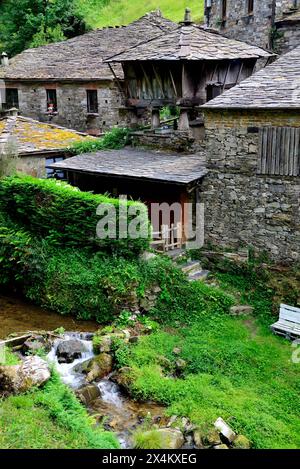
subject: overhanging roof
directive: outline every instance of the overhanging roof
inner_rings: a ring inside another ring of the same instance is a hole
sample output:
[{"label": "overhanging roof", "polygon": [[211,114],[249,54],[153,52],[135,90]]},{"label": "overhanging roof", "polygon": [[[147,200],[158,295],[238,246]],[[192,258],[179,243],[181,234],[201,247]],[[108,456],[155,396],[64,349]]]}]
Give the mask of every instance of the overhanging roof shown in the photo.
[{"label": "overhanging roof", "polygon": [[69,158],[61,162],[48,166],[54,169],[97,175],[132,179],[183,185],[188,185],[200,179],[207,174],[204,155],[184,155],[160,153],[152,151],[145,151],[127,148],[120,150],[110,150],[84,154]]},{"label": "overhanging roof", "polygon": [[[127,26],[115,27],[109,27],[89,32],[71,39],[24,51],[10,60],[8,66],[0,66],[0,79],[27,81],[46,81],[55,80],[60,81],[113,80],[114,77],[104,59],[112,55],[120,52],[141,42],[158,36],[177,27],[177,24],[161,16],[160,12],[150,12]],[[121,67],[117,67],[115,71],[119,78],[123,78],[123,73]]]},{"label": "overhanging roof", "polygon": [[104,62],[112,62],[141,61],[149,60],[153,61],[180,60],[224,60],[247,59],[256,59],[262,57],[268,58],[273,55],[261,48],[236,40],[225,37],[217,33],[208,30],[195,24],[179,26],[176,30],[166,33],[155,39],[145,41],[135,46],[130,48],[126,51],[113,56]]},{"label": "overhanging roof", "polygon": [[285,109],[295,110],[300,108],[300,46],[290,52],[282,56],[272,64],[262,69],[230,90],[226,91],[221,95],[203,105],[202,109],[245,109],[249,110],[254,109]]}]

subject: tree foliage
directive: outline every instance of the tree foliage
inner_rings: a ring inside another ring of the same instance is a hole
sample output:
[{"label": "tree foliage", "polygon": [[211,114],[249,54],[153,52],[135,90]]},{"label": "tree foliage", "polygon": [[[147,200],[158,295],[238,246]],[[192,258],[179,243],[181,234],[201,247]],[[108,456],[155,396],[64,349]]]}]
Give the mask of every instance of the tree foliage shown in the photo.
[{"label": "tree foliage", "polygon": [[26,48],[35,47],[70,38],[83,33],[88,29],[83,17],[78,10],[76,0],[3,0],[0,12],[0,47],[12,56],[21,52]]}]

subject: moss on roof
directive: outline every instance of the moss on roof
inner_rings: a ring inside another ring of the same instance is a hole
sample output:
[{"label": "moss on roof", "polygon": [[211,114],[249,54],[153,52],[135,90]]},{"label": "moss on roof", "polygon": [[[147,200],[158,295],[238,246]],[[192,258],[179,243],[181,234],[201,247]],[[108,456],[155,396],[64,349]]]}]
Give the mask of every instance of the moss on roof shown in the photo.
[{"label": "moss on roof", "polygon": [[88,139],[91,140],[95,138],[72,130],[71,130],[51,124],[38,122],[34,120],[19,116],[15,117],[7,117],[1,120],[0,121],[0,138],[5,130],[6,139],[15,139],[18,146],[18,150],[20,154],[35,152],[63,150],[66,149],[73,144],[82,142]]}]

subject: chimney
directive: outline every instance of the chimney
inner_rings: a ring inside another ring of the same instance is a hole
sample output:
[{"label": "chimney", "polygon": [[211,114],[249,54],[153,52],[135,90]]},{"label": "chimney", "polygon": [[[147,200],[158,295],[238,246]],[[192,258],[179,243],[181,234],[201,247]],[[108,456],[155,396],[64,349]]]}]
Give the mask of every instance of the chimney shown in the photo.
[{"label": "chimney", "polygon": [[190,8],[186,8],[185,11],[184,19],[183,24],[187,26],[192,24],[193,23],[191,15],[191,10]]},{"label": "chimney", "polygon": [[2,52],[1,57],[1,65],[3,66],[7,66],[9,65],[9,61],[8,56],[6,53],[7,52]]}]

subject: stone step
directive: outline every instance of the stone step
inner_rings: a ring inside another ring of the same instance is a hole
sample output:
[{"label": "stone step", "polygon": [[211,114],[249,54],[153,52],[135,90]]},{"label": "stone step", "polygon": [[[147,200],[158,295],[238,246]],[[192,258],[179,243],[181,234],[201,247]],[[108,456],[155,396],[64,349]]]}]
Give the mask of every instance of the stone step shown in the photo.
[{"label": "stone step", "polygon": [[201,281],[206,280],[210,273],[210,271],[206,270],[202,270],[191,274],[188,276],[189,281]]},{"label": "stone step", "polygon": [[186,250],[182,248],[178,248],[176,249],[165,252],[167,253],[164,253],[174,261],[178,260],[183,257],[186,256]]},{"label": "stone step", "polygon": [[190,261],[185,264],[180,266],[180,268],[184,273],[189,274],[189,275],[198,271],[201,270],[201,266],[199,261]]}]

